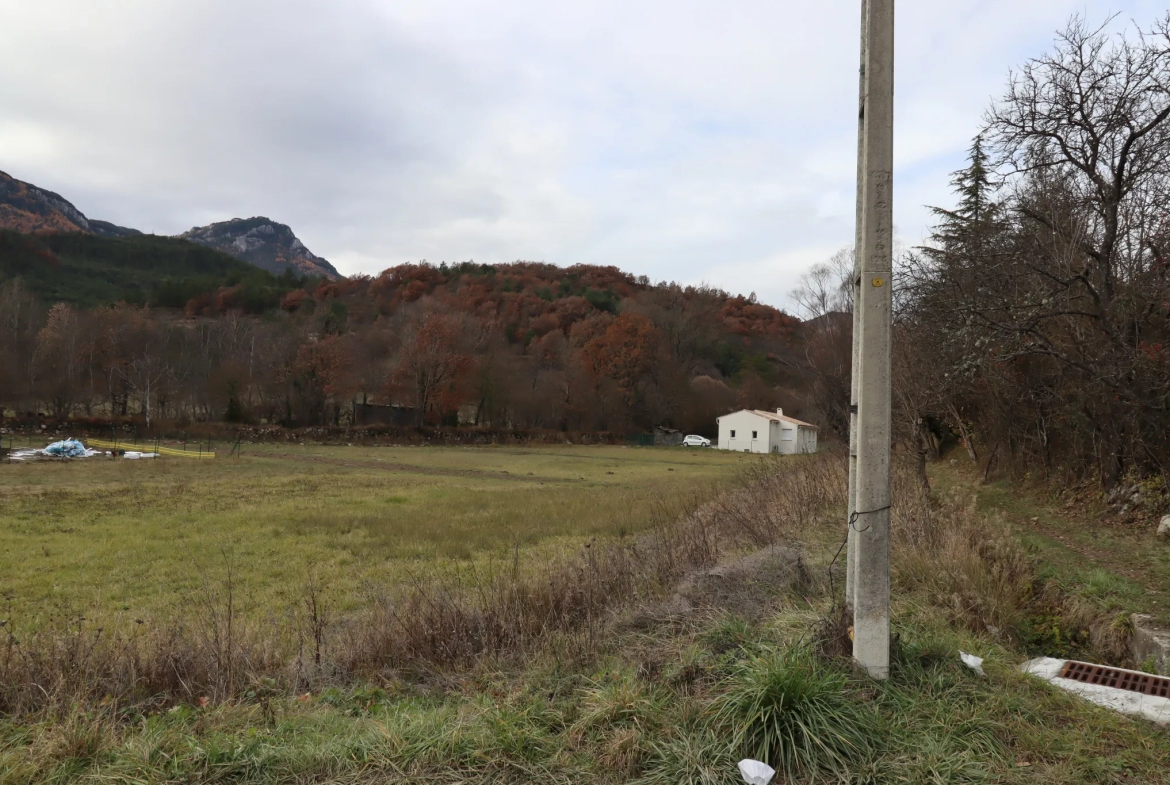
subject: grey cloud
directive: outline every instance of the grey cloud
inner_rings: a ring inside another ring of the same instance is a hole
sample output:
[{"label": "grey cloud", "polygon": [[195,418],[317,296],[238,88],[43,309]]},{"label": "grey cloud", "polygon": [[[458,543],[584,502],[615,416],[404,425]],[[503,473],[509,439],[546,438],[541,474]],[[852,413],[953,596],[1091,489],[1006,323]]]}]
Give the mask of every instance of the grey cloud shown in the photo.
[{"label": "grey cloud", "polygon": [[[7,65],[0,72],[0,169],[64,194],[90,215],[151,231],[173,233],[213,220],[261,213],[291,225],[310,248],[352,274],[419,258],[613,263],[654,279],[703,280],[780,304],[804,266],[851,239],[858,5],[856,0],[803,3],[747,2],[720,5],[694,0],[510,0],[208,0],[192,3],[0,0],[0,44]],[[1009,68],[1046,47],[1069,13],[1080,10],[1097,19],[1115,9],[1145,20],[1159,11],[1152,2],[1092,0],[900,0],[897,222],[909,244],[919,241],[928,219],[922,203],[947,203],[947,172],[957,167],[990,97],[1000,92]]]}]

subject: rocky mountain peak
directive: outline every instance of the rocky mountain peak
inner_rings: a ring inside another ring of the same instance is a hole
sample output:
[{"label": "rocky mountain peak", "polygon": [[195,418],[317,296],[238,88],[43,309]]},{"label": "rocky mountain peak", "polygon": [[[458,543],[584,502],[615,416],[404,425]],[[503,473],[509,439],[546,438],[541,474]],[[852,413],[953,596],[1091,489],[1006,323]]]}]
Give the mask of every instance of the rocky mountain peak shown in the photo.
[{"label": "rocky mountain peak", "polygon": [[56,193],[16,179],[0,170],[0,227],[27,233],[44,232],[79,232],[108,237],[120,237],[139,232],[102,221],[90,220],[68,200]]},{"label": "rocky mountain peak", "polygon": [[[262,216],[245,219],[234,219],[191,229],[178,237],[217,250],[276,274],[291,270],[296,274],[335,280],[341,277],[337,270],[326,260],[313,254],[288,226]],[[84,233],[109,238],[119,238],[142,234],[136,230],[118,226],[108,222],[88,218],[70,202],[58,194],[16,179],[0,171],[0,227],[26,233]]]},{"label": "rocky mountain peak", "polygon": [[216,249],[277,274],[290,269],[299,275],[308,275],[334,280],[340,277],[336,269],[326,260],[312,253],[293,232],[290,227],[262,216],[245,219],[234,219],[194,228],[180,235],[183,239]]}]

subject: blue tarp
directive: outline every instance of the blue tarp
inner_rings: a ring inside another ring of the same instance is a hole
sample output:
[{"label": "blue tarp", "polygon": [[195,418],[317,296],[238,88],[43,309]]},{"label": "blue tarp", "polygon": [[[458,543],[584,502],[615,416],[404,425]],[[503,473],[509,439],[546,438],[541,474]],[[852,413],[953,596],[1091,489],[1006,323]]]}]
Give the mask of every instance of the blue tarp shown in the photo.
[{"label": "blue tarp", "polygon": [[82,442],[72,439],[56,442],[51,444],[43,451],[50,456],[77,458],[87,456],[86,448]]}]

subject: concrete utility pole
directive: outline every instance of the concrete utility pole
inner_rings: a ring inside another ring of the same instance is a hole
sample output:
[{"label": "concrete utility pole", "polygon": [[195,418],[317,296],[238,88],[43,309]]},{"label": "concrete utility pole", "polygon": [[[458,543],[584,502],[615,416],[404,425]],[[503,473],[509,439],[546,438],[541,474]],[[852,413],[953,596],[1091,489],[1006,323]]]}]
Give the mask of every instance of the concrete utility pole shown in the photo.
[{"label": "concrete utility pole", "polygon": [[[863,230],[865,142],[864,110],[865,100],[865,71],[867,12],[867,1],[861,0],[860,46],[861,58],[859,87],[857,175],[854,257],[854,265],[852,281],[852,296],[853,338],[852,351],[849,438],[848,515],[847,521],[852,521],[855,510],[856,491],[857,434],[859,363],[859,343],[857,338],[860,334],[859,284],[862,266]],[[847,564],[845,594],[846,614],[852,616],[855,605],[855,579],[857,538],[853,527],[849,526],[847,534]]]},{"label": "concrete utility pole", "polygon": [[890,612],[890,505],[891,385],[890,362],[891,315],[894,46],[894,0],[863,0],[861,90],[858,179],[858,222],[854,287],[853,411],[851,416],[850,499],[847,596],[853,607],[853,652],[855,661],[874,678],[885,679],[889,673]]}]

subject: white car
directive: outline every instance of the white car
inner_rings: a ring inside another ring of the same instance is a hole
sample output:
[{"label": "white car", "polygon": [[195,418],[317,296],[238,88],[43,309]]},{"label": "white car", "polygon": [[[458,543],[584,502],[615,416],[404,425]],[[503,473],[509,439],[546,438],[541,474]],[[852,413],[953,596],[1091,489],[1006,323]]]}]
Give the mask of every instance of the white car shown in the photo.
[{"label": "white car", "polygon": [[694,447],[709,447],[711,444],[711,440],[698,435],[687,435],[682,442],[683,446]]}]

